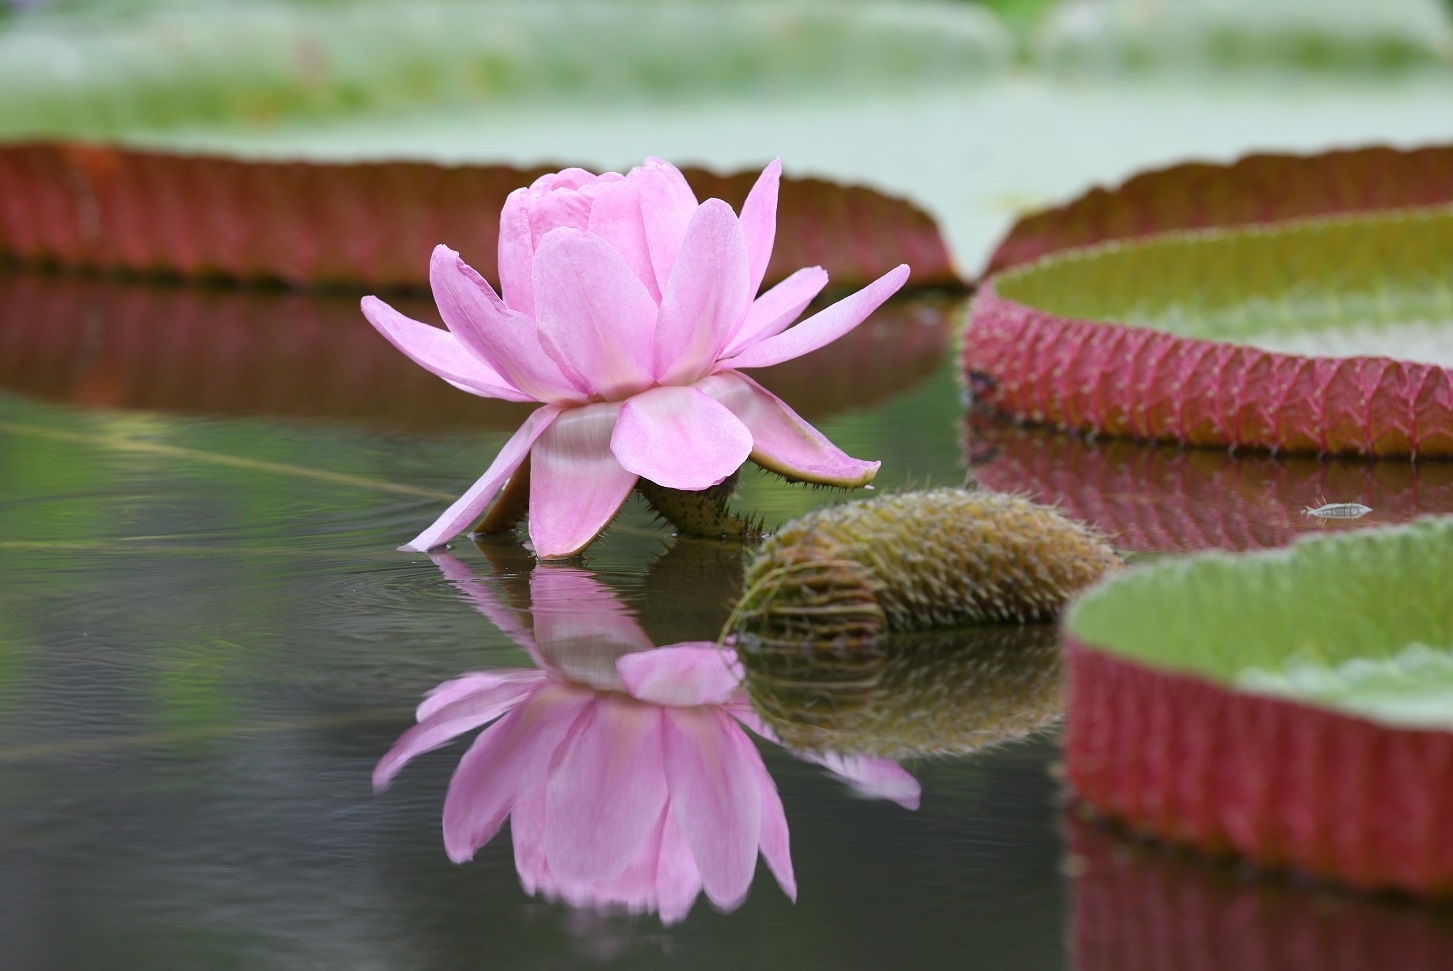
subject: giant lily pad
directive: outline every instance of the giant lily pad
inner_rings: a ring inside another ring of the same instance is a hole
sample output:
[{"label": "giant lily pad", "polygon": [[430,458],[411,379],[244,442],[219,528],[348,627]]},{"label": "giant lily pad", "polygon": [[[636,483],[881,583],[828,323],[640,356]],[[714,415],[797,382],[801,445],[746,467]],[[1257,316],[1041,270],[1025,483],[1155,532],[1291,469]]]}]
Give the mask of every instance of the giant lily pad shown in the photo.
[{"label": "giant lily pad", "polygon": [[[1402,523],[1429,514],[1453,511],[1453,462],[1417,462],[1352,458],[1327,459],[1314,456],[1273,456],[1266,453],[1182,448],[1170,443],[1087,437],[1075,433],[1017,423],[998,415],[972,409],[965,418],[966,448],[974,476],[987,489],[1028,494],[1103,532],[1118,549],[1135,552],[1191,552],[1209,549],[1240,551],[1282,547],[1304,534]],[[1307,512],[1327,503],[1355,503],[1372,510],[1356,519],[1325,519]]]},{"label": "giant lily pad", "polygon": [[[449,166],[420,162],[343,163],[259,161],[142,151],[114,146],[70,143],[30,143],[0,147],[0,255],[30,262],[133,272],[308,284],[357,284],[377,288],[426,286],[430,251],[441,241],[458,250],[483,274],[494,279],[500,208],[509,192],[556,168],[522,169],[506,166]],[[779,202],[775,243],[765,282],[775,282],[804,265],[822,265],[836,285],[862,285],[904,261],[912,266],[915,286],[958,283],[945,245],[932,218],[909,202],[865,189],[813,179],[783,179]],[[739,209],[758,173],[724,175],[688,168],[684,173],[699,198],[720,197]]]},{"label": "giant lily pad", "polygon": [[1265,866],[1289,867],[1364,888],[1392,887],[1419,893],[1453,894],[1453,683],[1453,519],[1439,518],[1399,527],[1301,541],[1285,550],[1232,557],[1215,553],[1143,568],[1105,582],[1076,603],[1065,620],[1071,688],[1066,760],[1071,783],[1091,806],[1146,832],[1213,852],[1236,851]]},{"label": "giant lily pad", "polygon": [[965,367],[978,400],[1029,420],[1100,433],[1292,452],[1453,456],[1453,380],[1446,338],[1453,315],[1453,209],[1429,208],[1295,222],[1269,227],[1178,233],[1062,253],[995,277],[976,297],[965,342]]}]

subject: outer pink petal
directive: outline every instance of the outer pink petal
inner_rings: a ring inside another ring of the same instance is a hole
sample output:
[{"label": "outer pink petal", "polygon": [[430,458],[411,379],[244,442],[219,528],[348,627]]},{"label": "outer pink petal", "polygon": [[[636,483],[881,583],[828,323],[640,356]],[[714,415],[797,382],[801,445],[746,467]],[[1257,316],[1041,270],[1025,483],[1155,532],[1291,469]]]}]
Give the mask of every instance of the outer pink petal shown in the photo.
[{"label": "outer pink petal", "polygon": [[[441,571],[471,602],[474,606],[508,637],[527,650],[533,652],[535,647],[532,631],[526,622],[528,613],[507,606],[500,601],[486,583],[474,577],[473,571],[464,563],[448,553],[435,552],[429,554],[430,558]],[[424,718],[422,705],[418,717]]]},{"label": "outer pink petal", "polygon": [[729,663],[733,658],[710,642],[680,644],[622,656],[615,663],[626,690],[634,697],[649,703],[666,706],[718,705],[735,694],[741,682],[741,666]]},{"label": "outer pink petal", "polygon": [[588,224],[587,231],[604,239],[619,253],[645,287],[653,299],[659,302],[661,295],[651,258],[638,187],[626,181],[619,181],[600,186],[595,195]]},{"label": "outer pink petal", "polygon": [[517,872],[524,890],[529,894],[542,893],[550,897],[558,892],[558,883],[549,868],[545,850],[546,802],[545,788],[541,786],[520,793],[510,814],[512,839]]},{"label": "outer pink petal", "polygon": [[738,733],[737,743],[743,750],[742,759],[751,763],[761,798],[760,847],[761,853],[785,894],[795,902],[797,895],[797,889],[791,857],[789,830],[779,793],[754,744],[744,733]]},{"label": "outer pink petal", "polygon": [[633,488],[638,476],[622,468],[610,448],[610,439],[621,405],[607,402],[571,409],[560,414],[531,450],[531,464],[529,533],[540,558],[570,557],[584,549],[610,522]]},{"label": "outer pink petal", "polygon": [[626,178],[638,187],[651,260],[660,292],[664,293],[689,223],[698,207],[696,197],[679,170],[659,158],[648,157],[642,165],[632,170]]},{"label": "outer pink petal", "polygon": [[502,295],[507,306],[531,318],[535,316],[532,270],[534,244],[527,206],[530,189],[520,188],[510,193],[501,211],[500,228],[497,255]]},{"label": "outer pink petal", "polygon": [[652,651],[655,647],[632,613],[610,589],[587,572],[566,567],[540,565],[530,575],[535,636],[540,658],[572,681],[603,689],[620,691],[623,687],[616,670],[616,659],[627,652]]},{"label": "outer pink petal", "polygon": [[464,347],[519,389],[536,400],[551,402],[582,402],[586,398],[541,346],[534,322],[530,317],[509,309],[487,282],[454,251],[440,244],[433,252],[430,265],[430,282],[440,313],[450,331]]},{"label": "outer pink petal", "polygon": [[765,168],[745,200],[741,212],[741,222],[750,266],[749,293],[755,296],[759,290],[771,256],[775,235],[775,222],[782,166],[779,156]]},{"label": "outer pink petal", "polygon": [[753,445],[750,459],[761,466],[796,480],[853,488],[872,481],[881,463],[857,460],[844,453],[773,394],[739,372],[723,371],[697,383],[696,387],[725,406],[744,423],[752,435]]},{"label": "outer pink petal", "polygon": [[820,267],[807,267],[799,270],[756,299],[749,310],[742,325],[719,356],[723,358],[732,356],[752,344],[781,333],[797,318],[828,282],[828,274]]},{"label": "outer pink petal", "polygon": [[732,737],[741,730],[722,711],[705,707],[663,709],[665,724],[665,762],[674,813],[698,867],[706,893],[713,903],[727,911],[739,905],[745,898],[755,870],[760,828],[761,800],[755,776]]},{"label": "outer pink petal", "polygon": [[444,804],[443,829],[446,851],[453,862],[465,862],[496,833],[518,798],[544,785],[551,757],[594,696],[591,691],[566,686],[557,682],[545,682],[538,691],[481,734],[461,760],[451,780]]},{"label": "outer pink petal", "polygon": [[652,385],[652,353],[658,305],[622,257],[603,238],[567,229],[556,229],[545,236],[535,253],[534,268],[536,315],[542,347],[578,385],[609,400],[618,400]]},{"label": "outer pink petal", "polygon": [[625,700],[621,695],[603,695],[577,723],[550,770],[547,791],[546,850],[552,872],[563,882],[586,881],[597,883],[614,879],[630,864],[654,830],[669,795],[662,760],[662,709]]},{"label": "outer pink petal", "polygon": [[514,668],[470,672],[440,684],[429,691],[416,709],[416,721],[422,722],[432,717],[445,708],[468,698],[513,684],[534,686],[546,676],[537,668]]},{"label": "outer pink petal", "polygon": [[[511,709],[539,687],[547,675],[542,671],[531,669],[514,672],[499,672],[518,675],[511,679],[500,679],[491,684],[471,683],[467,694],[442,704],[401,736],[375,767],[373,781],[375,792],[384,789],[404,766],[416,756],[443,746],[461,734],[493,720]],[[440,687],[452,694],[449,684]],[[483,680],[475,676],[470,681]]]},{"label": "outer pink petal", "polygon": [[799,758],[821,765],[845,780],[856,790],[866,796],[890,800],[910,810],[916,810],[920,804],[921,786],[913,776],[892,760],[862,755],[845,755],[828,752],[824,753],[795,753]]},{"label": "outer pink petal", "polygon": [[701,876],[672,805],[668,805],[664,822],[656,876],[657,898],[661,922],[668,926],[679,922],[686,917],[702,887]]},{"label": "outer pink petal", "polygon": [[535,400],[512,385],[494,369],[466,350],[452,334],[439,328],[410,319],[374,296],[366,296],[361,301],[362,312],[372,325],[399,350],[416,363],[460,388],[478,395],[516,401]]},{"label": "outer pink petal", "polygon": [[852,330],[898,290],[908,280],[909,268],[904,263],[862,289],[776,336],[764,339],[748,347],[722,366],[733,368],[764,367],[795,358],[826,345]]},{"label": "outer pink petal", "polygon": [[622,467],[663,487],[693,491],[710,488],[738,470],[753,450],[753,436],[745,425],[726,407],[694,387],[657,387],[628,398],[622,405],[609,445]]},{"label": "outer pink petal", "polygon": [[740,327],[752,302],[746,246],[736,214],[720,199],[709,199],[698,208],[688,227],[677,260],[663,292],[655,336],[654,373],[660,384],[685,384],[710,372],[720,349]]},{"label": "outer pink petal", "polygon": [[443,513],[438,520],[403,548],[408,551],[424,552],[453,538],[475,521],[506,480],[516,471],[537,439],[551,427],[561,413],[561,409],[553,405],[545,405],[532,413],[501,450],[485,474]]}]

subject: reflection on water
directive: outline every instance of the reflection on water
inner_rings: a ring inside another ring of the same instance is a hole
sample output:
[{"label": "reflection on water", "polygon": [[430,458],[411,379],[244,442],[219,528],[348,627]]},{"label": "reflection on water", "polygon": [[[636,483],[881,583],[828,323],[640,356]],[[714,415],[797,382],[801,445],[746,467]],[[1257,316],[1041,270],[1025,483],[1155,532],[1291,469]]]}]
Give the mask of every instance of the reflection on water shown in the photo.
[{"label": "reflection on water", "polygon": [[[748,704],[734,652],[705,640],[656,648],[630,612],[606,586],[585,570],[541,564],[528,574],[529,609],[511,608],[463,562],[448,554],[433,554],[432,560],[475,606],[532,656],[537,668],[475,671],[435,687],[417,709],[418,724],[403,735],[374,770],[375,788],[385,788],[408,761],[488,723],[460,761],[448,788],[443,814],[444,844],[454,862],[470,861],[510,818],[516,868],[525,890],[581,908],[658,913],[667,925],[684,919],[702,890],[716,907],[729,912],[744,903],[760,852],[785,894],[797,898],[788,826],[777,788],[743,725],[772,740]],[[918,783],[892,761],[869,757],[814,756],[860,791],[917,808]]]},{"label": "reflection on water", "polygon": [[1076,971],[1152,971],[1195,968],[1199,971],[1367,971],[1430,971],[1447,968],[1453,951],[1453,910],[1389,897],[1362,896],[1293,882],[1281,877],[1252,875],[1232,865],[1134,841],[1095,822],[1082,820],[1072,808],[1064,817],[1069,837],[1073,895],[1071,937]]},{"label": "reflection on water", "polygon": [[1055,727],[1064,711],[1065,686],[1055,625],[992,626],[926,633],[887,635],[859,648],[838,650],[810,644],[770,644],[745,638],[737,644],[752,701],[770,727],[786,744],[803,750],[863,753],[892,758],[967,754]]},{"label": "reflection on water", "polygon": [[[435,430],[451,428],[514,431],[533,406],[482,398],[460,392],[401,356],[364,321],[355,295],[195,287],[88,276],[24,272],[0,267],[0,387],[86,407],[145,409],[232,416],[251,415],[353,419],[392,429]],[[927,378],[944,353],[958,301],[945,296],[921,295],[891,301],[848,335],[816,353],[752,373],[767,389],[790,398],[794,409],[809,420],[878,402]],[[433,302],[426,297],[389,297],[399,311],[418,320],[439,323]]]},{"label": "reflection on water", "polygon": [[[1243,453],[1119,439],[1090,439],[1073,433],[1016,423],[1011,418],[972,409],[964,421],[966,448],[973,474],[985,488],[1026,493],[1104,531],[1119,549],[1138,552],[1214,549],[1246,550],[1284,546],[1303,533],[1404,522],[1422,515],[1453,512],[1453,461],[1369,460]],[[1373,511],[1362,518],[1331,523],[1305,514],[1307,507],[1357,501]]]}]

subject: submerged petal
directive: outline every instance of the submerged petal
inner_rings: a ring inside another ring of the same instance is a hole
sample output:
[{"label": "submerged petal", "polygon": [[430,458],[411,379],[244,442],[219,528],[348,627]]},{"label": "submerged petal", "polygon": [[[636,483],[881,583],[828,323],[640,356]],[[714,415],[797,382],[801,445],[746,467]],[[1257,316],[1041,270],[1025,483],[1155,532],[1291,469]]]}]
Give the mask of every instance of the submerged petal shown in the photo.
[{"label": "submerged petal", "polygon": [[609,445],[623,468],[669,489],[702,490],[721,482],[741,467],[753,449],[753,438],[747,427],[726,407],[692,387],[658,387],[628,398],[622,405]]},{"label": "submerged petal", "polygon": [[504,446],[484,475],[478,480],[428,528],[408,544],[404,549],[417,552],[425,552],[446,542],[465,530],[480,514],[509,476],[513,474],[529,453],[533,444],[556,421],[562,410],[555,405],[545,405],[532,413]]},{"label": "submerged petal", "polygon": [[677,923],[686,917],[702,887],[700,873],[672,806],[668,804],[664,821],[656,875],[656,890],[660,919],[665,926]]},{"label": "submerged petal", "polygon": [[775,237],[775,222],[782,166],[780,157],[773,160],[763,171],[742,205],[740,220],[745,240],[750,269],[749,292],[755,296],[759,290],[770,259]]},{"label": "submerged petal", "polygon": [[616,659],[624,653],[653,650],[654,645],[627,606],[605,585],[588,572],[559,565],[541,566],[530,572],[530,582],[534,632],[540,659],[574,682],[620,692],[622,685],[616,667]]},{"label": "submerged petal", "polygon": [[619,253],[599,236],[559,228],[546,235],[535,254],[534,271],[537,322],[542,346],[578,385],[609,400],[618,400],[652,385],[651,363],[658,305]]},{"label": "submerged petal", "polygon": [[828,274],[820,267],[807,267],[799,270],[756,299],[750,308],[741,326],[718,357],[729,357],[759,341],[779,334],[795,321],[828,282]]},{"label": "submerged petal", "polygon": [[541,345],[534,321],[524,314],[509,309],[489,284],[453,250],[441,245],[435,248],[430,262],[430,282],[436,302],[447,327],[463,346],[520,390],[536,400],[550,402],[579,402],[585,399],[580,387],[570,381]]},{"label": "submerged petal", "polygon": [[[429,557],[441,571],[471,602],[476,608],[507,636],[529,652],[535,649],[534,638],[529,624],[530,612],[513,608],[500,601],[491,587],[475,577],[472,569],[459,559],[447,553],[432,552]],[[446,686],[442,685],[431,693],[420,708],[418,718],[425,718],[425,707],[433,703],[435,693],[443,690]]]},{"label": "submerged petal", "polygon": [[400,351],[416,363],[460,388],[478,395],[514,401],[529,401],[534,399],[513,386],[493,368],[465,349],[454,335],[442,329],[408,318],[374,296],[366,296],[361,301],[362,311],[371,324]]},{"label": "submerged petal", "polygon": [[745,898],[755,871],[760,827],[761,800],[756,777],[732,737],[741,730],[724,713],[711,707],[663,708],[665,728],[665,763],[675,816],[699,870],[708,898],[724,911],[735,908]]},{"label": "submerged petal", "polygon": [[761,798],[760,851],[783,891],[791,900],[796,901],[797,889],[791,857],[789,830],[779,793],[754,744],[744,733],[739,733],[737,744],[742,750],[742,760],[751,764]]},{"label": "submerged petal", "polygon": [[909,275],[909,267],[904,263],[869,285],[776,336],[764,339],[746,348],[722,366],[733,368],[760,367],[772,365],[801,356],[828,344],[850,331],[865,319],[905,283]]},{"label": "submerged petal", "polygon": [[623,656],[617,659],[616,666],[626,690],[634,697],[649,703],[666,706],[712,705],[722,703],[735,694],[741,684],[741,671],[732,652],[719,649],[711,642],[679,644]]},{"label": "submerged petal", "polygon": [[728,408],[751,432],[753,443],[750,459],[759,465],[792,479],[851,488],[871,482],[881,463],[857,460],[844,453],[773,394],[744,375],[733,371],[723,371],[697,383],[696,387]]},{"label": "submerged petal", "polygon": [[890,800],[910,810],[916,810],[920,804],[921,787],[917,779],[895,762],[888,759],[863,755],[847,755],[825,752],[808,754],[796,753],[800,758],[821,765],[842,778],[861,794],[871,797]]},{"label": "submerged petal", "polygon": [[606,402],[566,410],[539,439],[531,452],[532,462],[529,532],[538,556],[545,558],[569,557],[581,551],[608,525],[635,485],[637,475],[624,469],[611,451],[610,442],[621,404]]},{"label": "submerged petal", "polygon": [[654,344],[654,374],[660,384],[686,384],[709,372],[718,353],[745,319],[752,299],[746,246],[737,216],[723,200],[709,199],[698,208],[690,223],[662,297]]},{"label": "submerged petal", "polygon": [[662,709],[629,701],[622,696],[606,694],[598,698],[577,724],[550,770],[547,789],[546,850],[552,872],[562,881],[607,881],[619,875],[632,861],[655,828],[668,796],[662,760]]}]

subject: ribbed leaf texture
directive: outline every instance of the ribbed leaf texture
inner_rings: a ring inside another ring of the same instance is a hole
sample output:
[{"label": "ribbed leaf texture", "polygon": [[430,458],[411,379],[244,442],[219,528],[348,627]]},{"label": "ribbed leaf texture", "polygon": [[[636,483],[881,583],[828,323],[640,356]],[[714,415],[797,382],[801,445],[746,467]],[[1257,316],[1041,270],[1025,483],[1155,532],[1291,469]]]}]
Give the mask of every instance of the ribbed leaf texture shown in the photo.
[{"label": "ribbed leaf texture", "polygon": [[[555,168],[521,169],[504,166],[447,166],[421,162],[344,163],[259,161],[150,152],[100,144],[32,143],[0,147],[0,254],[26,262],[187,277],[277,281],[297,285],[355,284],[375,288],[426,286],[429,254],[438,242],[453,246],[485,276],[495,280],[499,212],[508,192]],[[787,179],[782,182],[775,247],[766,282],[774,282],[803,266],[822,265],[837,285],[863,284],[905,261],[912,266],[915,286],[951,285],[958,282],[945,244],[931,217],[907,201],[816,179]],[[684,170],[699,198],[719,197],[739,208],[756,178],[756,171],[723,176],[700,170]]]},{"label": "ribbed leaf texture", "polygon": [[[995,278],[977,294],[965,340],[964,365],[976,401],[1029,420],[1096,433],[1298,453],[1433,457],[1453,455],[1453,373],[1441,363],[1402,359],[1399,343],[1408,327],[1447,321],[1447,307],[1453,306],[1453,211],[1430,209],[1288,224],[1277,228],[1166,235],[1132,244],[1111,244],[1056,256]],[[1276,351],[1290,340],[1340,356]],[[1350,340],[1377,347],[1379,354],[1344,352]]]},{"label": "ribbed leaf texture", "polygon": [[1453,146],[1433,146],[1409,150],[1377,146],[1310,155],[1250,154],[1230,164],[1187,163],[1142,173],[1111,189],[1096,188],[1065,205],[1029,214],[1018,220],[990,258],[983,274],[988,276],[1060,251],[1116,240],[1135,239],[1171,231],[1266,224],[1307,217],[1435,205],[1453,201]]},{"label": "ribbed leaf texture", "polygon": [[[966,448],[976,479],[988,489],[1027,494],[1101,530],[1118,549],[1139,552],[1190,552],[1209,549],[1240,551],[1282,547],[1304,534],[1393,524],[1453,508],[1453,463],[1337,459],[1204,449],[1187,450],[1171,444],[1104,438],[1090,440],[1078,434],[1014,423],[1000,416],[972,411],[965,420]],[[1359,502],[1373,510],[1362,518],[1328,523],[1305,512],[1326,502]]]},{"label": "ribbed leaf texture", "polygon": [[1073,874],[1070,940],[1073,967],[1080,971],[1383,971],[1442,971],[1453,951],[1453,918],[1445,909],[1392,897],[1339,894],[1274,877],[1248,878],[1243,870],[1130,840],[1071,812],[1065,818]]}]

